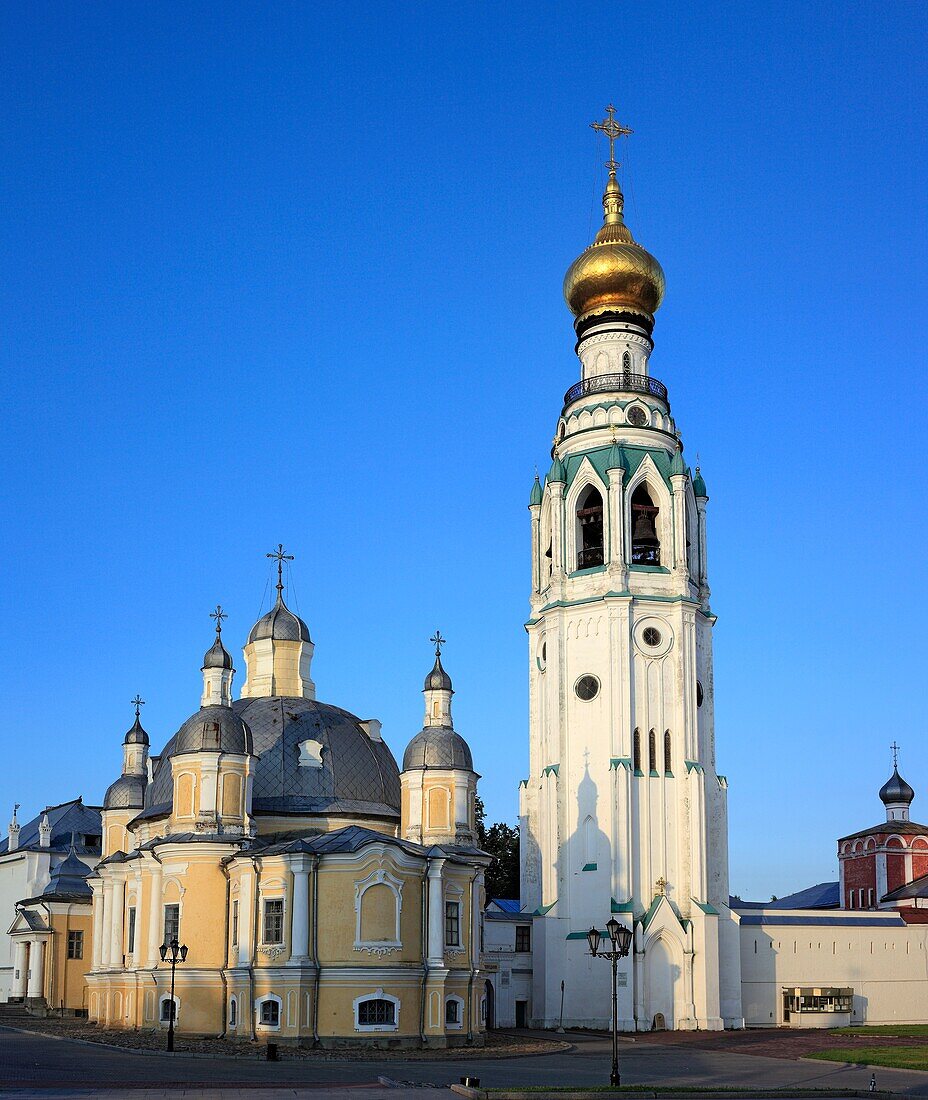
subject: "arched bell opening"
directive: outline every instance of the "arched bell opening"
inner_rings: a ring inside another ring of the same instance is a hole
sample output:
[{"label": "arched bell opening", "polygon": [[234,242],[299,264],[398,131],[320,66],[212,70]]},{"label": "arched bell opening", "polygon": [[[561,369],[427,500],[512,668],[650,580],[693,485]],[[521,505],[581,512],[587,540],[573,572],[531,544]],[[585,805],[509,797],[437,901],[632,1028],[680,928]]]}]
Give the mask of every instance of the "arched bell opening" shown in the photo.
[{"label": "arched bell opening", "polygon": [[660,542],[657,532],[657,518],[659,510],[653,501],[645,483],[641,483],[633,492],[631,503],[632,539],[632,565],[660,566]]},{"label": "arched bell opening", "polygon": [[580,497],[576,514],[578,527],[577,538],[577,569],[581,569],[604,565],[604,508],[602,496],[594,486],[590,486]]}]

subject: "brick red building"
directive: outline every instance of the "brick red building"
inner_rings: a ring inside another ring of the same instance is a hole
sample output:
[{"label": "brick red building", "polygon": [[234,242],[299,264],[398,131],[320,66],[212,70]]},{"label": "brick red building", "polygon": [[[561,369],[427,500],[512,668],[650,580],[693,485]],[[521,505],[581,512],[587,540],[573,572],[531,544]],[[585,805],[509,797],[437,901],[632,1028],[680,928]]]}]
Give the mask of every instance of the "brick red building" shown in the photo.
[{"label": "brick red building", "polygon": [[928,922],[928,827],[910,820],[910,807],[916,793],[894,767],[893,775],[880,790],[880,797],[886,809],[886,821],[841,838],[838,842],[840,907],[853,910],[897,908],[908,923]]}]

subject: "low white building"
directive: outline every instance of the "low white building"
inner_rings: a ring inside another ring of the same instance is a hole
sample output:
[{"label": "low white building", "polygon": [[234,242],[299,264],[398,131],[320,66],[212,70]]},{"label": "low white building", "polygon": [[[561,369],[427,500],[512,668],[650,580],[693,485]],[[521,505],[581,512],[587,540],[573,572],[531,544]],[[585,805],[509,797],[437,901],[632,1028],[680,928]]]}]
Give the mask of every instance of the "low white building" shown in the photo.
[{"label": "low white building", "polygon": [[533,915],[522,911],[518,900],[504,899],[491,899],[484,913],[484,967],[488,975],[486,983],[487,1027],[527,1027],[532,1015],[532,930]]},{"label": "low white building", "polygon": [[0,842],[0,1002],[7,1002],[16,981],[13,942],[9,931],[17,917],[17,903],[42,894],[49,882],[53,870],[67,858],[73,837],[76,854],[90,868],[95,867],[101,855],[101,812],[99,808],[84,805],[80,797],[74,800],[46,808],[25,824],[20,824],[17,819],[18,806],[14,810],[8,830],[8,838]]}]

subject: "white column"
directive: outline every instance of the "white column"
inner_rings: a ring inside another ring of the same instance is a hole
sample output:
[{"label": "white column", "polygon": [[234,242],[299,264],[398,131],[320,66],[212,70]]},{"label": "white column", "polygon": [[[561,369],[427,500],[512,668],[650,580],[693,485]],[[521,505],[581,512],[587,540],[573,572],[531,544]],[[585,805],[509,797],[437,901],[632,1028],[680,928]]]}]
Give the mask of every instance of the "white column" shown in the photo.
[{"label": "white column", "polygon": [[27,990],[27,996],[31,998],[41,998],[44,994],[44,942],[37,939],[30,942],[29,968],[29,974]]},{"label": "white column", "polygon": [[112,880],[106,879],[103,885],[103,928],[101,962],[102,968],[109,968],[112,964],[113,908],[113,895],[114,885]]},{"label": "white column", "polygon": [[565,550],[564,539],[564,519],[563,515],[564,501],[564,484],[559,482],[553,482],[551,486],[551,519],[552,541],[552,579],[557,578],[562,579],[566,571],[564,559]]},{"label": "white column", "polygon": [[91,965],[92,969],[99,969],[102,965],[102,951],[104,908],[104,902],[102,886],[96,882],[93,886],[93,897],[92,910],[93,926],[92,959]]},{"label": "white column", "polygon": [[686,551],[685,500],[685,488],[687,479],[685,474],[676,474],[671,476],[671,481],[673,496],[672,514],[673,524],[673,568],[676,573],[686,574],[688,567]]},{"label": "white column", "polygon": [[163,936],[162,917],[162,868],[160,863],[154,862],[152,866],[150,906],[149,912],[148,949],[148,965],[153,968],[160,962],[160,948]]},{"label": "white column", "polygon": [[308,878],[309,869],[307,861],[301,859],[291,865],[293,873],[292,918],[291,945],[291,961],[303,961],[308,954],[309,940],[309,901]]},{"label": "white column", "polygon": [[624,531],[625,527],[625,517],[623,483],[625,471],[621,467],[608,470],[609,487],[608,494],[609,537],[609,560],[608,567],[611,574],[624,574],[626,561]]},{"label": "white column", "polygon": [[531,525],[532,582],[532,590],[534,594],[542,588],[542,577],[541,556],[543,549],[540,544],[540,515],[541,509],[540,505],[530,505]]},{"label": "white column", "polygon": [[249,966],[251,962],[252,950],[252,940],[254,925],[253,901],[254,877],[251,873],[241,875],[240,884],[239,933],[238,956],[237,965],[242,966]]},{"label": "white column", "polygon": [[471,886],[471,966],[479,969],[480,961],[480,929],[482,913],[480,902],[480,894],[483,887],[484,873],[481,869],[476,874]]},{"label": "white column", "polygon": [[117,880],[113,883],[112,906],[113,912],[111,928],[110,966],[119,969],[123,967],[124,914],[125,882]]},{"label": "white column", "polygon": [[443,871],[444,859],[433,859],[429,861],[428,878],[428,928],[427,961],[430,968],[444,968],[444,920]]},{"label": "white column", "polygon": [[14,998],[22,998],[26,995],[28,963],[28,950],[27,941],[23,938],[17,938],[14,942],[15,947],[14,956],[14,978],[11,993]]}]

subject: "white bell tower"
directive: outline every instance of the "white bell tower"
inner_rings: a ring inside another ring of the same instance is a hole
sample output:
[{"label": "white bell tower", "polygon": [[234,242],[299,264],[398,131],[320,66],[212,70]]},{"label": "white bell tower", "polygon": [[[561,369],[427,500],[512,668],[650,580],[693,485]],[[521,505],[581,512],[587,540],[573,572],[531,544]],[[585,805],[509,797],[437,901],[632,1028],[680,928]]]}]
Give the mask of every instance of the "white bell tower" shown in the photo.
[{"label": "white bell tower", "polygon": [[633,946],[619,973],[619,1026],[624,1029],[742,1027],[738,919],[729,911],[726,780],[716,772],[713,712],[712,627],[706,560],[706,487],[686,463],[665,386],[650,374],[654,314],[664,294],[664,275],[656,259],[637,244],[625,224],[613,150],[615,139],[626,134],[609,109],[599,128],[610,140],[609,178],[603,199],[604,223],[592,245],[569,267],[563,291],[574,316],[581,378],[566,393],[544,486],[536,479],[530,498],[532,545],[531,615],[527,624],[530,670],[530,768],[521,788],[521,886],[523,907],[534,912],[534,987],[531,1017],[542,1026],[557,1025],[564,979],[564,1024],[610,1026],[609,966],[588,956],[586,932],[615,916],[634,930]]}]

